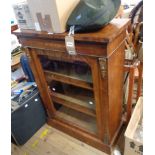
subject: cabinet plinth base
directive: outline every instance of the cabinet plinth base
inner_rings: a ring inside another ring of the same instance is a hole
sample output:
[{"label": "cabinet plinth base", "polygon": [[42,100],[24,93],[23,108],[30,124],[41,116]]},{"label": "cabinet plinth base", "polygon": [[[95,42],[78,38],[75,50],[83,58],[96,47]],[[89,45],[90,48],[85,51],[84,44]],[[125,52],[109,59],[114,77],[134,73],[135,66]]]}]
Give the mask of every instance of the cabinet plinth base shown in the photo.
[{"label": "cabinet plinth base", "polygon": [[78,130],[80,129],[73,126],[70,126],[65,123],[62,121],[58,120],[55,118],[53,119],[48,119],[48,125],[49,125],[63,132],[68,134],[69,135],[82,141],[89,145],[98,149],[110,155],[112,152],[112,144],[110,145],[105,144],[98,138],[96,138],[98,137],[87,132],[82,131],[84,130]]}]

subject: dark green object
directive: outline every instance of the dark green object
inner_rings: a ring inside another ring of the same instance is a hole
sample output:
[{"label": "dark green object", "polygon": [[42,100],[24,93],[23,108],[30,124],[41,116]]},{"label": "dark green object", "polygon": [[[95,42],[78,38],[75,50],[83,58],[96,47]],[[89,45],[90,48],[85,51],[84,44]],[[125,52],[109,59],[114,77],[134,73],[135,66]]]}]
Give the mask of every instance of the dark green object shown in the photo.
[{"label": "dark green object", "polygon": [[120,0],[81,0],[71,14],[67,22],[67,30],[69,30],[71,26],[75,26],[75,32],[82,32],[95,31],[101,28],[105,25],[109,23],[115,16],[117,13],[120,6],[121,2]]}]

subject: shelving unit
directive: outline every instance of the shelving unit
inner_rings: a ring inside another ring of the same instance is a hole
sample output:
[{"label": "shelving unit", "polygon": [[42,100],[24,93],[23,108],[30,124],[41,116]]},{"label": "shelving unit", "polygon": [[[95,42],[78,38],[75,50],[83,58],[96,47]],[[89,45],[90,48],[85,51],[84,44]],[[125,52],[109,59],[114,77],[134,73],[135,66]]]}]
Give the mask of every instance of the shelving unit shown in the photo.
[{"label": "shelving unit", "polygon": [[89,82],[85,80],[81,77],[80,78],[74,75],[71,76],[65,75],[62,74],[49,71],[46,71],[45,69],[44,73],[46,77],[48,82],[52,79],[53,80],[59,80],[61,82],[74,85],[77,86],[81,86],[79,87],[85,88],[91,90],[93,90],[92,83],[92,81],[89,81]]},{"label": "shelving unit", "polygon": [[85,102],[81,100],[76,99],[72,97],[66,96],[58,93],[55,93],[51,94],[51,95],[54,102],[57,102],[61,104],[66,107],[76,110],[80,112],[86,113],[86,114],[91,116],[96,117],[96,112],[94,106],[91,106],[90,103]]},{"label": "shelving unit", "polygon": [[35,78],[37,84],[46,109],[48,114],[48,124],[76,138],[109,154],[112,152],[112,147],[117,137],[122,124],[121,118],[122,116],[123,77],[124,71],[124,54],[126,31],[130,23],[128,19],[118,19],[112,21],[112,22],[99,31],[91,33],[79,34],[74,34],[77,55],[69,55],[66,50],[64,38],[68,33],[58,34],[54,34],[52,35],[45,32],[37,32],[32,30],[18,31],[14,32],[17,36],[21,44],[27,48],[27,52],[26,53],[29,58],[30,62]]}]

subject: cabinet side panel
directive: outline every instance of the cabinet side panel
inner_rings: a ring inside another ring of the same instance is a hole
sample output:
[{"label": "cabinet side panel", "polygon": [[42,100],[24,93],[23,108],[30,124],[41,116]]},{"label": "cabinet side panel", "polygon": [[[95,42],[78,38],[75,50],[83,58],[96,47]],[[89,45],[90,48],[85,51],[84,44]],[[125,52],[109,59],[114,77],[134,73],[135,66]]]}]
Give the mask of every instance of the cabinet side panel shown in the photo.
[{"label": "cabinet side panel", "polygon": [[124,65],[124,52],[125,46],[124,41],[117,49],[109,59],[108,62],[108,87],[109,105],[109,131],[110,141],[112,141],[112,139],[117,131],[121,123],[122,112],[122,108],[123,90],[123,77],[124,73],[123,69]]}]

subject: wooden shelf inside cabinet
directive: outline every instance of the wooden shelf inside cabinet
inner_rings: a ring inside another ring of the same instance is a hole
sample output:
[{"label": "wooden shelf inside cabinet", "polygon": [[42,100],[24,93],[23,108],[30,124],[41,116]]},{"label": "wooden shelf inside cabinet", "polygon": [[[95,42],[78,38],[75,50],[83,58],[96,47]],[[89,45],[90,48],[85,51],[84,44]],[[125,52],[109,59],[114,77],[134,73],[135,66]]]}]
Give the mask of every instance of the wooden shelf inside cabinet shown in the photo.
[{"label": "wooden shelf inside cabinet", "polygon": [[96,117],[96,114],[94,106],[91,105],[87,102],[81,101],[83,100],[76,99],[72,97],[60,94],[61,93],[51,93],[52,99],[53,101],[61,104],[65,106],[66,107],[73,109],[86,114],[93,117]]},{"label": "wooden shelf inside cabinet", "polygon": [[79,77],[75,76],[69,76],[65,74],[58,73],[46,70],[44,71],[47,81],[50,82],[52,80],[54,80],[69,84],[70,84],[84,88],[88,89],[89,90],[93,90],[92,83],[89,82],[91,81],[87,81]]},{"label": "wooden shelf inside cabinet", "polygon": [[79,112],[75,110],[69,109],[63,106],[64,107],[62,107],[58,110],[56,114],[56,118],[61,119],[63,121],[65,121],[71,125],[78,127],[76,128],[82,129],[88,132],[90,132],[95,135],[97,132],[96,119],[92,117],[89,117],[89,116]]}]

